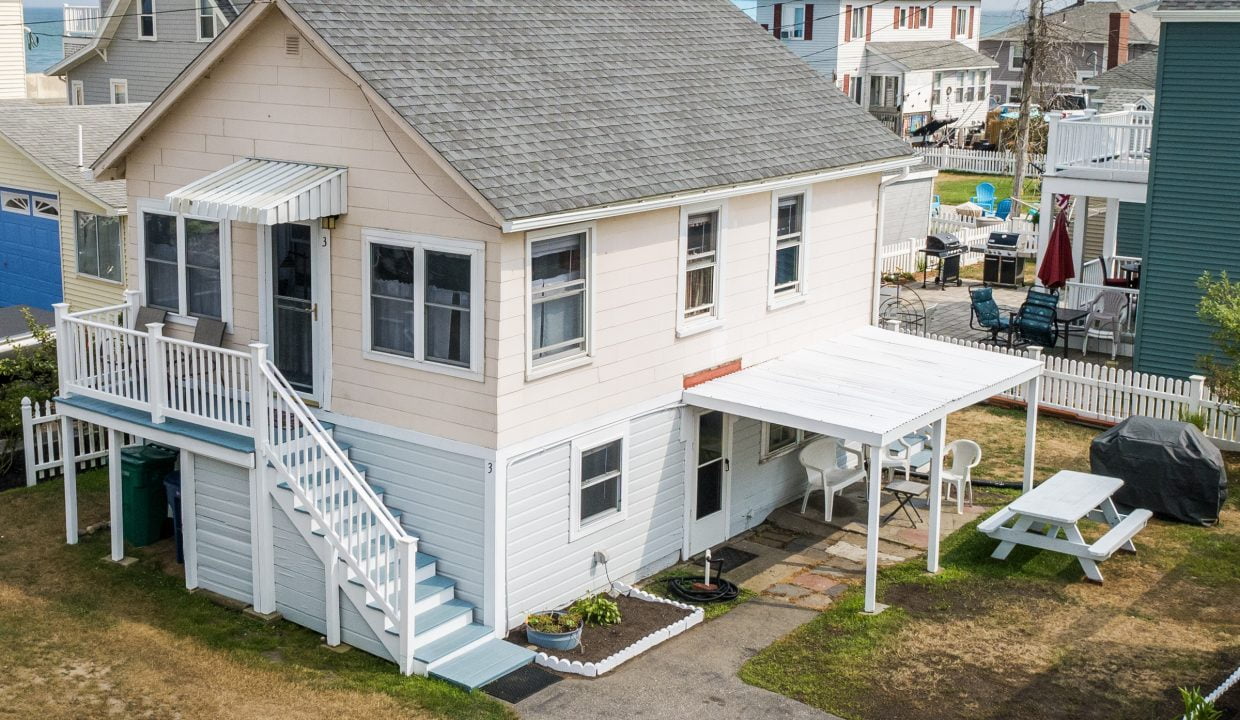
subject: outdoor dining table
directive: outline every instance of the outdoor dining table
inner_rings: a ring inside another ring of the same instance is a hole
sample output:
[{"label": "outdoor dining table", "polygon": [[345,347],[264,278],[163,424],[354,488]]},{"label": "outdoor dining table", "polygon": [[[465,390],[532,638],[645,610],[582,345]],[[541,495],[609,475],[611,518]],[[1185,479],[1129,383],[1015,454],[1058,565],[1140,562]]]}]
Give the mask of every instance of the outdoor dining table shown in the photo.
[{"label": "outdoor dining table", "polygon": [[[1065,470],[1059,472],[993,515],[978,526],[979,531],[1001,542],[991,557],[1004,560],[1017,544],[1073,555],[1077,558],[1088,579],[1100,583],[1104,580],[1097,563],[1108,558],[1120,549],[1136,553],[1131,539],[1146,525],[1152,514],[1148,509],[1136,509],[1127,515],[1120,514],[1110,498],[1124,485],[1119,478]],[[1109,525],[1111,529],[1092,544],[1086,542],[1076,524],[1084,518]]]}]

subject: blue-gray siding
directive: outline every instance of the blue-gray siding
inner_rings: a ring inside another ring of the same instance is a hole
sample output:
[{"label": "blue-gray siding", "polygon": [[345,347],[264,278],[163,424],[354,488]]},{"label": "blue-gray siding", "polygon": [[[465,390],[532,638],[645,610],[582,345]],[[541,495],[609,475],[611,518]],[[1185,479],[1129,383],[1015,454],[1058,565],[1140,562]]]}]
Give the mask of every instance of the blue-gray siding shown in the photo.
[{"label": "blue-gray siding", "polygon": [[248,604],[252,599],[252,583],[249,476],[247,469],[195,455],[194,465],[197,536],[198,578],[201,587]]},{"label": "blue-gray siding", "polygon": [[593,563],[594,550],[606,550],[610,558],[607,570],[612,580],[641,578],[676,561],[683,541],[684,483],[684,444],[680,438],[680,410],[671,409],[628,420],[629,466],[621,493],[627,508],[627,519],[570,542],[571,442],[564,442],[512,463],[508,476],[507,581],[507,609],[509,626],[521,623],[528,612],[559,607],[608,584],[604,568]]},{"label": "blue-gray siding", "polygon": [[1147,204],[1149,221],[1145,250],[1134,365],[1139,371],[1184,377],[1196,371],[1198,357],[1214,350],[1209,327],[1197,319],[1196,306],[1201,294],[1194,285],[1203,272],[1227,271],[1233,278],[1240,277],[1240,248],[1235,231],[1236,199],[1240,192],[1240,127],[1233,121],[1231,109],[1240,105],[1240,23],[1164,23],[1160,55],[1152,155]]},{"label": "blue-gray siding", "polygon": [[803,495],[806,477],[794,451],[773,457],[765,462],[760,461],[762,422],[747,418],[738,418],[733,427],[732,460],[729,531],[730,536],[739,534],[762,522],[772,510]]},{"label": "blue-gray siding", "polygon": [[368,479],[385,488],[385,504],[404,513],[403,521],[420,537],[419,550],[438,559],[438,572],[456,582],[457,596],[479,608],[483,607],[485,467],[481,459],[345,427],[337,422],[335,437],[351,446],[350,457],[367,467]]}]

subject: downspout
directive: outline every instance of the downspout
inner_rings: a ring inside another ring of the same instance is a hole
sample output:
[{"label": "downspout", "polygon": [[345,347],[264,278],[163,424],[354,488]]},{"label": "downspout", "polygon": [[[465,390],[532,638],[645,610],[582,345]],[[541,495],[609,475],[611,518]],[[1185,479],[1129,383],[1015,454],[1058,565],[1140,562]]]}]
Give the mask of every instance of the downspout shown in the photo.
[{"label": "downspout", "polygon": [[882,270],[882,252],[884,232],[885,189],[889,186],[908,178],[911,171],[910,166],[903,166],[898,175],[886,180],[880,179],[878,187],[873,283],[870,324],[877,326],[879,320],[880,294]]}]

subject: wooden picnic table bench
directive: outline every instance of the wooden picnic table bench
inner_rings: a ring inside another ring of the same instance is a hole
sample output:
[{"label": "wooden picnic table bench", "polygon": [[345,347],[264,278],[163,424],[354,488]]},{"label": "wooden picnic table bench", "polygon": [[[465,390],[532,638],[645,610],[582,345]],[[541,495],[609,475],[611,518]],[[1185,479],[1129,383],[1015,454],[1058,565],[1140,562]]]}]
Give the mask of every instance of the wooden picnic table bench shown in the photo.
[{"label": "wooden picnic table bench", "polygon": [[[1110,497],[1123,485],[1122,479],[1073,471],[1060,471],[1043,483],[1000,510],[979,524],[977,530],[1001,542],[991,557],[1004,560],[1017,544],[1068,554],[1076,557],[1089,580],[1100,583],[1104,580],[1096,563],[1107,559],[1120,549],[1136,553],[1131,539],[1145,527],[1152,514],[1148,509],[1137,509],[1127,515],[1118,512]],[[1111,529],[1095,542],[1086,543],[1077,525],[1083,517],[1109,525]]]}]

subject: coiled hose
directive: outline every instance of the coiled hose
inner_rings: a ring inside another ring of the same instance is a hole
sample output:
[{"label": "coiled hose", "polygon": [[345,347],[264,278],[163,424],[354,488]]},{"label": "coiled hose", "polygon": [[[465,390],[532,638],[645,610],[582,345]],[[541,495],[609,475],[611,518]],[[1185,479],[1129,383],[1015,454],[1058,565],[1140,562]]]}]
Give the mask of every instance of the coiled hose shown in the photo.
[{"label": "coiled hose", "polygon": [[685,601],[694,603],[705,604],[720,602],[725,602],[736,599],[740,593],[737,585],[725,579],[717,577],[713,578],[714,589],[697,588],[693,586],[700,583],[701,577],[677,577],[671,578],[667,581],[670,592]]}]

